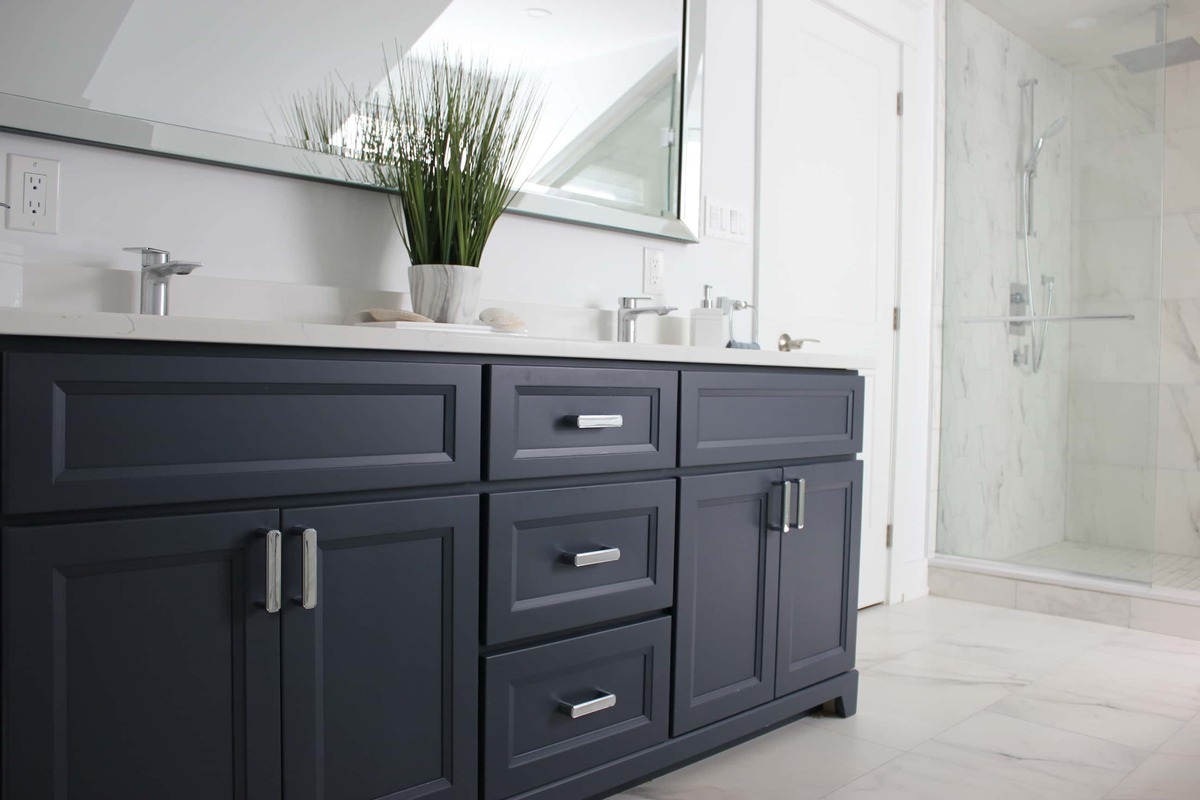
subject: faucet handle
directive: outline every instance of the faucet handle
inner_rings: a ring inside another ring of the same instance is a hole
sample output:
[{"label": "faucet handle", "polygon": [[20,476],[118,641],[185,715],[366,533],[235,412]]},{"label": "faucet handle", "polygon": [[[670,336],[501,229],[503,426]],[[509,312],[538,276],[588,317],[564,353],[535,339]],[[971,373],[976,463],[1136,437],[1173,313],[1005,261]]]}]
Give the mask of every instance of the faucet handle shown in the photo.
[{"label": "faucet handle", "polygon": [[652,298],[648,296],[623,296],[619,298],[621,308],[626,309],[634,309],[638,307],[637,305],[638,301],[647,300],[651,300]]},{"label": "faucet handle", "polygon": [[141,263],[142,267],[153,266],[164,263],[170,259],[170,252],[161,249],[150,247],[127,247],[122,250],[126,252],[141,254],[142,258]]}]

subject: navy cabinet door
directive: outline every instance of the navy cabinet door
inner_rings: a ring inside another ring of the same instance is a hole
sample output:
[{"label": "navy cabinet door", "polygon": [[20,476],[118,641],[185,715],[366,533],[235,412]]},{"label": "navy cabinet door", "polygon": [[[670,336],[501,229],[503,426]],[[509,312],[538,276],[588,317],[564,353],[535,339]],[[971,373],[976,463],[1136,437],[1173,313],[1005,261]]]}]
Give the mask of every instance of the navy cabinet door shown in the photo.
[{"label": "navy cabinet door", "polygon": [[3,658],[4,798],[71,798],[77,800],[166,797],[195,800],[280,798],[279,614],[266,613],[266,531],[279,525],[278,511],[256,511],[180,517],[8,529],[3,530]]},{"label": "navy cabinet door", "polygon": [[[858,590],[860,517],[862,500],[862,462],[854,461],[784,469],[784,479],[792,482],[792,505],[790,517],[796,526],[781,536],[777,672],[777,695],[789,694],[846,671],[854,667]],[[804,491],[799,491],[798,481],[803,481]]]},{"label": "navy cabinet door", "polygon": [[[288,800],[466,800],[477,798],[477,711],[479,499],[472,496],[289,510],[283,514],[284,548],[283,625],[284,792]],[[316,591],[305,604],[303,581],[306,555],[303,530],[314,530]]]},{"label": "navy cabinet door", "polygon": [[780,488],[781,471],[775,469],[685,478],[681,480],[678,548],[673,735],[678,735],[767,702],[775,697],[775,642],[778,605]]}]

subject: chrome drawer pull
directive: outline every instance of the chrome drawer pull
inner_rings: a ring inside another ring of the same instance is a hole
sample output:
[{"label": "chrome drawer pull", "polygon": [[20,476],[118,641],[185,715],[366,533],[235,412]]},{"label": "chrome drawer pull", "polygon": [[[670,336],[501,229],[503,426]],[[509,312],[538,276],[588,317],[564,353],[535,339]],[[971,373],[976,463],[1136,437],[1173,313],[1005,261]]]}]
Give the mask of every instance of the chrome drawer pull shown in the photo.
[{"label": "chrome drawer pull", "polygon": [[317,575],[317,530],[308,527],[302,531],[302,608],[309,610],[314,609],[317,605],[318,580]]},{"label": "chrome drawer pull", "polygon": [[782,502],[781,531],[785,534],[791,531],[790,515],[791,497],[792,483],[789,479],[782,482]]},{"label": "chrome drawer pull", "polygon": [[801,478],[795,480],[798,492],[798,508],[797,521],[794,527],[797,531],[805,528],[806,506],[806,479]]},{"label": "chrome drawer pull", "polygon": [[265,604],[267,613],[276,613],[280,611],[281,605],[282,582],[281,563],[281,545],[282,533],[276,529],[266,532],[266,581]]},{"label": "chrome drawer pull", "polygon": [[580,415],[575,418],[575,423],[578,429],[590,429],[621,428],[623,425],[623,415]]},{"label": "chrome drawer pull", "polygon": [[566,553],[567,560],[576,567],[582,567],[618,561],[621,556],[620,548],[603,548],[595,550],[577,553]]},{"label": "chrome drawer pull", "polygon": [[606,693],[601,696],[583,703],[573,704],[565,702],[560,703],[560,711],[574,720],[615,706],[617,699],[615,694]]}]

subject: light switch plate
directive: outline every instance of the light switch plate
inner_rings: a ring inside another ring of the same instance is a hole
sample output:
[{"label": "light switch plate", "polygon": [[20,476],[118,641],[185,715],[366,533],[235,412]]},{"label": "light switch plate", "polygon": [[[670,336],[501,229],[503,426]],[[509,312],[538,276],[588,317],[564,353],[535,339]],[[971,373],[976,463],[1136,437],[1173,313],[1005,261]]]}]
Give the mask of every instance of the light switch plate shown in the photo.
[{"label": "light switch plate", "polygon": [[9,154],[7,160],[7,202],[10,207],[6,212],[6,226],[7,230],[26,231],[57,234],[59,225],[59,186],[60,162],[50,159]]}]

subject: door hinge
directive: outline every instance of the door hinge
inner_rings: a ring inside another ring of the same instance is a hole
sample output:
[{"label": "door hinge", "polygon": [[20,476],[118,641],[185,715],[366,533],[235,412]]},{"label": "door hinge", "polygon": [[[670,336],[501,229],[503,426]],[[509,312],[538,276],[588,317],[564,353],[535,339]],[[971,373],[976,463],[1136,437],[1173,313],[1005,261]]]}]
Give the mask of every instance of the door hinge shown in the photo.
[{"label": "door hinge", "polygon": [[896,101],[896,110],[897,116],[903,116],[904,110],[904,94],[901,90],[901,92],[897,92]]},{"label": "door hinge", "polygon": [[891,548],[893,544],[893,526],[890,522],[886,528],[886,547]]},{"label": "door hinge", "polygon": [[893,312],[893,330],[898,332],[900,324],[900,311],[899,307],[894,307]]}]

